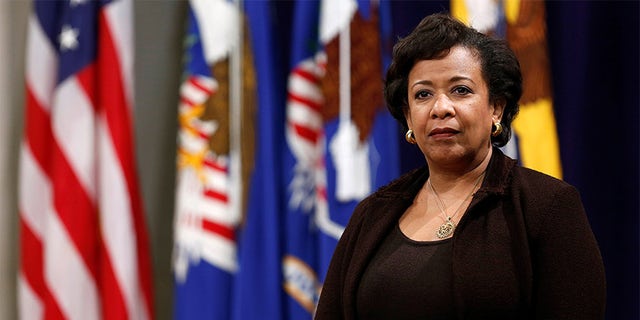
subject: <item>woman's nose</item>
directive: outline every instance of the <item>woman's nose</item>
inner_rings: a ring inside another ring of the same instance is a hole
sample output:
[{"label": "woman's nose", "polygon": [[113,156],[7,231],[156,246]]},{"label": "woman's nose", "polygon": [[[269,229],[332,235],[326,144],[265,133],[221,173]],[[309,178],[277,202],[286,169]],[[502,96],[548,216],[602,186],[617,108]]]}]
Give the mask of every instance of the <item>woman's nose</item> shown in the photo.
[{"label": "woman's nose", "polygon": [[447,95],[441,94],[436,96],[433,107],[431,111],[431,118],[444,118],[449,117],[455,115],[455,110],[453,106],[453,102],[449,98]]}]

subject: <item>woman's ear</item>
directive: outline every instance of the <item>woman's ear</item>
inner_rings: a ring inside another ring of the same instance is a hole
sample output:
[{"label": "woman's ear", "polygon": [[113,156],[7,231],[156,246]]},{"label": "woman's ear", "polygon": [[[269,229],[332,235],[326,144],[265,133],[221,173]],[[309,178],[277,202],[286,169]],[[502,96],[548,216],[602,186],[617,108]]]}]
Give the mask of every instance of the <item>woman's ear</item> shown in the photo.
[{"label": "woman's ear", "polygon": [[504,99],[498,99],[493,103],[493,107],[492,116],[493,120],[496,121],[500,122],[502,118],[503,113],[506,106],[506,100]]}]

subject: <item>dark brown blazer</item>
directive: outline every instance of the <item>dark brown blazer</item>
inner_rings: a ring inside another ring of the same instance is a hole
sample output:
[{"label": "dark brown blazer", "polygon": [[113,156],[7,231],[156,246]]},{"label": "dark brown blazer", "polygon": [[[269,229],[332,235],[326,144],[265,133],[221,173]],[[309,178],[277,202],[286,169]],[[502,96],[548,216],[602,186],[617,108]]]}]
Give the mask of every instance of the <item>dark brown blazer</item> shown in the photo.
[{"label": "dark brown blazer", "polygon": [[[479,190],[474,195],[453,236],[453,254],[454,296],[455,308],[459,319],[603,319],[605,307],[605,272],[598,245],[590,227],[577,190],[563,181],[523,167],[494,148],[485,178]],[[325,279],[316,314],[315,319],[356,319],[356,294],[360,278],[378,246],[410,205],[428,177],[428,171],[426,167],[408,173],[372,194],[357,206],[336,248]]]}]

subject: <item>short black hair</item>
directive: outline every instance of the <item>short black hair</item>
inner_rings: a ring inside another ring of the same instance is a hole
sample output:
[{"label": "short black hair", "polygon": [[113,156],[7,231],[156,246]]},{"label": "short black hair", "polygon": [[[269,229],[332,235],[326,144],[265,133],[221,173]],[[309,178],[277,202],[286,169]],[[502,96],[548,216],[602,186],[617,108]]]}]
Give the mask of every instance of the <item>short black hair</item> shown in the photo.
[{"label": "short black hair", "polygon": [[387,107],[395,119],[399,121],[405,130],[408,128],[405,112],[408,107],[408,76],[412,68],[418,61],[435,59],[447,55],[452,47],[457,46],[468,48],[477,53],[481,63],[481,73],[488,87],[490,103],[505,101],[505,105],[501,122],[503,129],[501,134],[492,138],[492,144],[499,147],[504,146],[509,140],[511,136],[511,124],[519,110],[518,102],[522,94],[522,77],[519,63],[514,53],[509,47],[506,41],[483,34],[445,13],[437,13],[425,17],[409,35],[399,40],[393,48],[392,61],[387,71],[384,86],[384,94]]}]

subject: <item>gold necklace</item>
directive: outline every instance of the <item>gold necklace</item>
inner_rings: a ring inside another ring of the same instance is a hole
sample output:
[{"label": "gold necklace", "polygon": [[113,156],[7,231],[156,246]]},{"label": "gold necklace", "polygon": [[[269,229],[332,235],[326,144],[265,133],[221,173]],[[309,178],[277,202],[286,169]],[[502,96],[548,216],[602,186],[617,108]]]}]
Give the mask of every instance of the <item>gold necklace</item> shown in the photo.
[{"label": "gold necklace", "polygon": [[435,190],[431,182],[431,178],[426,181],[430,189],[436,198],[436,202],[441,212],[444,223],[438,228],[436,232],[436,236],[440,239],[444,239],[452,235],[456,227],[453,221],[453,219],[457,214],[465,203],[471,197],[477,186],[479,182],[484,175],[484,171],[476,180],[472,188],[470,193],[469,193],[451,216],[447,215],[444,207],[444,203]]}]

